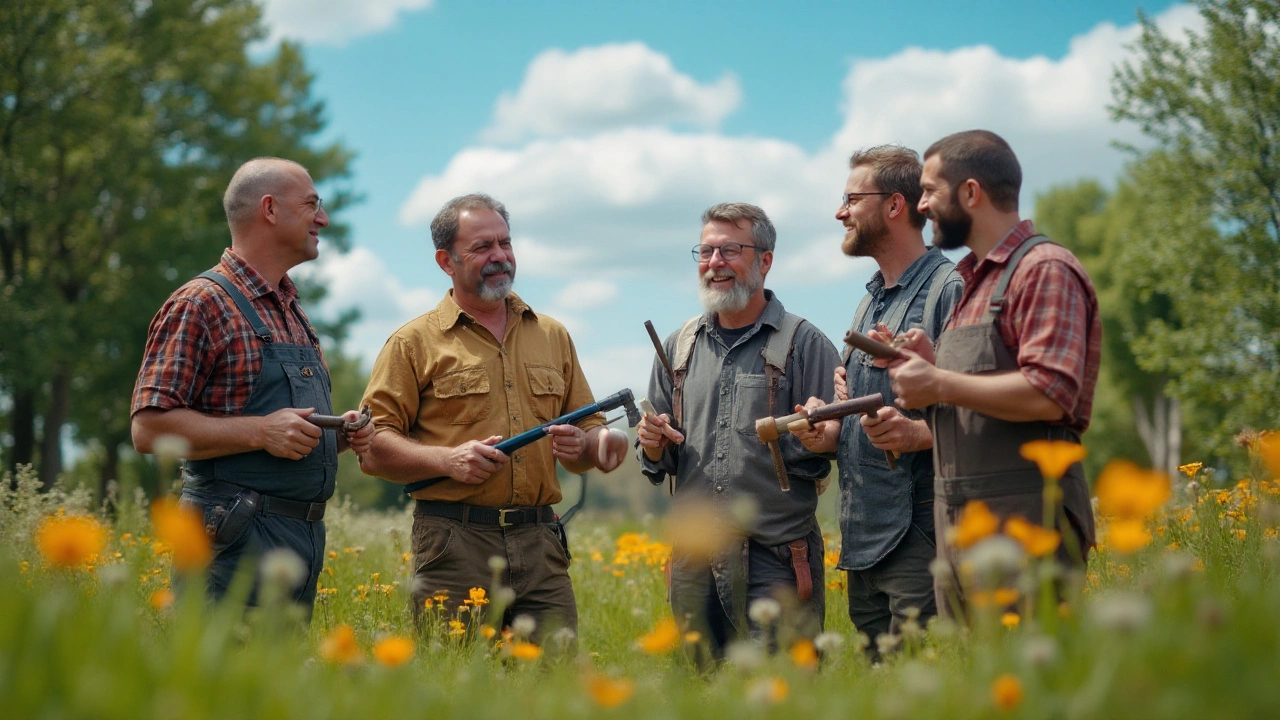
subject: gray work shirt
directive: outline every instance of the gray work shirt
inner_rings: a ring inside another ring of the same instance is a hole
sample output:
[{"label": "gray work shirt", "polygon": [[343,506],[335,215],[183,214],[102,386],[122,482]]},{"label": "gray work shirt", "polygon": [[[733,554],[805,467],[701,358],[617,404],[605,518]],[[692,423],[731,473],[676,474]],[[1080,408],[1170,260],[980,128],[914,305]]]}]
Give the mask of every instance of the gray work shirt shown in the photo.
[{"label": "gray work shirt", "polygon": [[[755,420],[771,415],[763,352],[768,336],[779,327],[785,313],[782,304],[766,289],[767,306],[755,325],[729,347],[718,333],[714,314],[707,313],[699,319],[683,387],[683,444],[668,446],[659,461],[653,462],[638,448],[642,470],[654,483],[662,483],[668,474],[674,477],[674,503],[709,499],[728,510],[739,497],[751,497],[758,510],[745,531],[748,537],[770,547],[804,537],[816,528],[817,482],[830,474],[830,460],[807,451],[791,434],[781,437],[780,444],[792,491],[782,492],[768,447],[755,435]],[[777,394],[773,415],[789,414],[812,395],[829,401],[834,397],[833,375],[840,358],[830,340],[811,323],[803,320],[794,334],[792,348]],[[672,383],[661,363],[655,359],[647,396],[657,412],[672,415]],[[673,361],[679,331],[666,338],[665,351]]]},{"label": "gray work shirt", "polygon": [[[932,503],[934,478],[932,450],[904,453],[898,460],[896,470],[890,470],[883,450],[874,447],[862,429],[859,416],[844,419],[836,452],[841,492],[840,519],[842,546],[838,569],[859,571],[873,567],[896,547],[909,530],[914,503]],[[882,274],[878,270],[866,287],[872,303],[862,322],[855,329],[866,334],[877,323],[902,319],[889,329],[899,333],[918,326],[935,342],[963,294],[963,280],[954,272],[941,290],[928,327],[922,327],[932,272],[945,273],[953,266],[937,249],[931,249],[910,265],[894,287],[886,288]],[[880,392],[889,406],[895,400],[887,370],[873,367],[871,357],[855,349],[845,361],[850,398]],[[908,413],[914,420],[923,417],[918,413]]]}]

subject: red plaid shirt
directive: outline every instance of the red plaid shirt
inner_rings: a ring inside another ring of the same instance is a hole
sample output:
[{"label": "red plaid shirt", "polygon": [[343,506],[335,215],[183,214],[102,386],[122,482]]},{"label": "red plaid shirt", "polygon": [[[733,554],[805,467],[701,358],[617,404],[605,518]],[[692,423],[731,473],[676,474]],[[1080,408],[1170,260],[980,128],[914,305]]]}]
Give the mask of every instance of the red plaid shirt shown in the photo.
[{"label": "red plaid shirt", "polygon": [[[134,393],[131,414],[145,408],[187,408],[214,415],[239,415],[249,400],[261,368],[261,341],[228,294],[209,279],[194,278],[173,293],[151,322],[144,358]],[[242,291],[272,333],[273,341],[319,347],[318,338],[298,306],[296,288],[286,274],[275,289],[229,247],[213,270],[229,278]]]},{"label": "red plaid shirt", "polygon": [[[1083,433],[1089,423],[1100,363],[1102,330],[1095,291],[1084,268],[1070,251],[1059,245],[1044,243],[1031,249],[1017,267],[1006,292],[1006,303],[998,321],[1001,336],[1029,383],[1060,406],[1066,414],[1063,422]],[[979,263],[971,253],[956,265],[965,283],[964,293],[947,327],[958,328],[987,321],[990,299],[1011,254],[1026,239],[1036,234],[1031,220],[1023,220]]]}]

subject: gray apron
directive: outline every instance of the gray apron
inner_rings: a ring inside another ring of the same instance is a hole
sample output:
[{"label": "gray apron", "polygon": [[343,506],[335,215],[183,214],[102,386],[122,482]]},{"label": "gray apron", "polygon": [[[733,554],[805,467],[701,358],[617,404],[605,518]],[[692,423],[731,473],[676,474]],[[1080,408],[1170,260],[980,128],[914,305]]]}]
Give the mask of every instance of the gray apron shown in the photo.
[{"label": "gray apron", "polygon": [[[1020,446],[1032,440],[1053,439],[1080,442],[1079,434],[1070,427],[1040,421],[1026,422],[1002,421],[962,407],[939,403],[930,409],[930,425],[934,435],[935,495],[934,511],[939,559],[946,561],[952,570],[952,577],[935,578],[935,595],[940,615],[953,617],[953,593],[959,588],[954,576],[960,553],[947,539],[949,529],[955,525],[965,503],[980,499],[1003,521],[1016,514],[1037,525],[1043,525],[1043,498],[1044,482],[1036,464],[1021,457]],[[985,322],[945,331],[938,340],[935,364],[942,369],[970,374],[1018,370],[1018,364],[1002,341],[997,322],[1005,301],[1005,291],[1020,260],[1034,245],[1050,241],[1043,236],[1032,236],[1015,249],[1000,277]],[[1056,558],[1068,567],[1082,568],[1089,549],[1095,544],[1094,520],[1083,466],[1076,462],[1059,481],[1063,496],[1063,510],[1055,520],[1056,529],[1063,534]],[[963,594],[957,596],[963,609]]]},{"label": "gray apron", "polygon": [[[256,604],[258,591],[257,560],[270,548],[285,547],[297,554],[307,568],[306,580],[297,587],[292,599],[310,609],[323,565],[325,541],[324,504],[334,492],[337,467],[336,430],[324,430],[318,445],[300,460],[284,459],[261,450],[183,463],[183,501],[202,508],[206,527],[212,533],[215,556],[209,571],[208,590],[212,598],[224,596],[241,562],[255,564],[254,581],[248,604]],[[260,371],[242,416],[264,416],[284,408],[315,408],[315,413],[332,414],[330,380],[317,347],[273,341],[272,334],[248,300],[225,276],[211,271],[200,276],[214,281],[228,293],[262,342]],[[250,505],[244,502],[248,490],[262,495]],[[299,319],[307,326],[307,319],[299,314]],[[238,515],[250,507],[247,516]]]}]

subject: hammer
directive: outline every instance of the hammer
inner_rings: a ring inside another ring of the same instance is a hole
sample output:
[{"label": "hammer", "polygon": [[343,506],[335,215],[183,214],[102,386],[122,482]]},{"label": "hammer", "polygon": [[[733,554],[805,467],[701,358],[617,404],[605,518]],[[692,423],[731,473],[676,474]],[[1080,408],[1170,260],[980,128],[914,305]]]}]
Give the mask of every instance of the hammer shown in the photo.
[{"label": "hammer", "polygon": [[366,426],[371,421],[371,411],[370,406],[366,405],[362,408],[359,418],[355,421],[345,421],[342,416],[336,416],[316,414],[309,415],[306,419],[314,425],[323,428],[340,429],[346,432],[354,432]]},{"label": "hammer", "polygon": [[[777,418],[768,417],[757,420],[755,424],[757,435],[761,442],[770,445],[771,452],[777,448],[777,442],[780,436],[792,432],[790,425],[799,422],[805,422],[810,428],[814,423],[859,414],[865,414],[875,412],[884,405],[883,396],[879,393],[869,395],[829,404],[810,410],[802,410],[793,414]],[[896,469],[896,461],[893,454],[886,450],[884,454],[891,469]]]}]

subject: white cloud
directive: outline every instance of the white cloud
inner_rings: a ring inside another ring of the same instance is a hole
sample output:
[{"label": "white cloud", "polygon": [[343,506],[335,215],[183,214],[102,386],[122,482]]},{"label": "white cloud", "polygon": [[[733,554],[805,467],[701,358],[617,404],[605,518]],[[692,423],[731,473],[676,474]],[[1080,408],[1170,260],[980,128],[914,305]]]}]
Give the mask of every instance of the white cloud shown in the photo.
[{"label": "white cloud", "polygon": [[630,388],[637,399],[646,396],[649,378],[654,358],[654,351],[651,345],[629,345],[607,348],[599,351],[580,354],[579,360],[593,392],[598,399],[617,392],[623,388]]},{"label": "white cloud", "polygon": [[618,297],[619,291],[615,283],[604,280],[587,280],[575,282],[567,286],[556,295],[554,302],[557,306],[572,307],[577,306],[598,309],[613,302]]},{"label": "white cloud", "polygon": [[435,0],[262,0],[264,21],[270,31],[269,42],[274,43],[285,38],[309,44],[342,45],[353,38],[383,31],[395,24],[402,13],[430,8]]},{"label": "white cloud", "polygon": [[737,79],[728,74],[711,84],[702,84],[675,69],[669,58],[638,42],[587,47],[571,53],[558,49],[546,50],[531,61],[519,90],[503,94],[498,98],[492,124],[482,135],[489,141],[516,141],[528,136],[566,136],[628,126],[682,124],[712,129],[742,101]]}]

